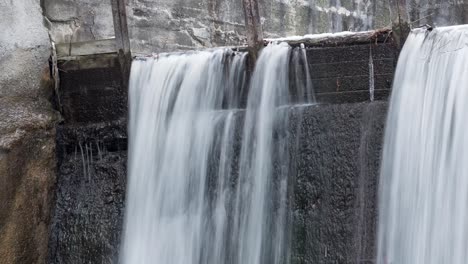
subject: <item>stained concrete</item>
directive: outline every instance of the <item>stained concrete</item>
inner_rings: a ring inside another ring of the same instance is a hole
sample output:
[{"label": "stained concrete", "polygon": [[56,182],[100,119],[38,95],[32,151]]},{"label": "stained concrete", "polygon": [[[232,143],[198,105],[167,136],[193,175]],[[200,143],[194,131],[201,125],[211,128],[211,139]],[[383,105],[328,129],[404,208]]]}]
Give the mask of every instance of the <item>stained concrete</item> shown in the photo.
[{"label": "stained concrete", "polygon": [[[291,257],[292,263],[372,263],[375,254],[374,241],[376,229],[376,201],[378,174],[387,104],[384,100],[370,103],[323,104],[289,108],[289,130],[284,134],[275,136],[275,140],[289,138],[291,147],[290,172],[289,179],[292,190],[290,198]],[[62,125],[58,131],[58,143],[60,156],[56,203],[50,240],[49,263],[76,263],[91,262],[116,263],[120,242],[123,219],[127,153],[125,143],[126,137],[124,120],[118,122],[91,124],[78,128],[74,125]],[[236,161],[240,152],[243,112],[238,112],[237,116],[236,137],[233,144]],[[217,158],[212,160],[215,172]],[[233,166],[233,174],[237,174],[237,167]]]},{"label": "stained concrete", "polygon": [[45,263],[48,250],[49,227],[52,203],[53,191],[56,177],[55,126],[60,116],[54,111],[46,99],[26,100],[24,98],[0,97],[0,232],[0,263]]},{"label": "stained concrete", "polygon": [[100,54],[102,55],[82,56],[77,56],[73,60],[59,61],[58,66],[60,70],[60,109],[66,123],[86,123],[109,122],[120,118],[126,115],[127,111],[127,91],[123,83],[119,61],[116,54]]},{"label": "stained concrete", "polygon": [[55,151],[55,124],[61,119],[49,101],[53,96],[53,82],[50,78],[48,63],[50,44],[47,30],[44,24],[39,0],[24,0],[20,1],[0,1],[0,148],[0,263],[45,263],[48,250],[48,230],[56,172]]},{"label": "stained concrete", "polygon": [[[259,3],[262,23],[265,37],[280,37],[328,32],[353,31],[360,31],[392,26],[392,22],[409,21],[415,27],[428,23],[440,26],[468,23],[468,0],[461,0],[397,0],[382,1],[378,0],[260,0]],[[190,0],[186,1],[158,0],[128,0],[127,7],[131,44],[134,53],[164,52],[170,51],[232,45],[239,45],[245,43],[244,19],[241,1],[223,0]],[[83,0],[75,1],[43,0],[45,13],[50,22],[49,26],[53,38],[56,42],[87,41],[113,36],[110,1]]]},{"label": "stained concrete", "polygon": [[97,151],[97,144],[101,144],[97,141],[78,143],[76,152],[66,156],[60,166],[56,192],[57,203],[54,210],[51,231],[48,263],[118,263],[120,239],[123,222],[127,155],[126,151],[110,151],[103,145]]},{"label": "stained concrete", "polygon": [[60,104],[63,120],[57,127],[56,141],[57,181],[55,190],[54,209],[51,214],[52,221],[50,227],[48,263],[118,263],[118,257],[121,231],[123,226],[124,202],[127,172],[127,126],[126,122],[127,108],[127,92],[122,83],[122,78],[117,56],[113,54],[90,56],[78,56],[66,61],[59,61],[61,83]]},{"label": "stained concrete", "polygon": [[387,104],[384,100],[379,102],[330,105],[320,105],[297,109],[292,114],[291,123],[299,125],[291,127],[299,141],[295,166],[296,170],[291,212],[292,216],[292,252],[291,263],[296,264],[321,263],[373,263],[375,252],[375,244],[377,205],[377,188],[384,127],[387,109]]},{"label": "stained concrete", "polygon": [[87,41],[92,40],[108,38],[114,36],[113,21],[110,1],[78,0],[80,1],[66,0],[41,0],[44,13],[44,19],[51,33],[52,40],[57,43],[63,43]]},{"label": "stained concrete", "polygon": [[47,30],[43,25],[42,11],[38,0],[25,0],[21,1],[0,1],[0,71],[0,97],[10,97],[17,96],[34,98],[39,96],[41,73],[46,66],[49,55],[50,44]]},{"label": "stained concrete", "polygon": [[337,103],[344,103],[368,101],[371,100],[370,90],[371,82],[374,87],[374,100],[384,100],[388,98],[392,85],[399,52],[396,43],[390,38],[384,43],[373,43],[349,46],[325,47],[313,48],[307,49],[306,53],[309,65],[311,80],[315,93],[318,102]]}]

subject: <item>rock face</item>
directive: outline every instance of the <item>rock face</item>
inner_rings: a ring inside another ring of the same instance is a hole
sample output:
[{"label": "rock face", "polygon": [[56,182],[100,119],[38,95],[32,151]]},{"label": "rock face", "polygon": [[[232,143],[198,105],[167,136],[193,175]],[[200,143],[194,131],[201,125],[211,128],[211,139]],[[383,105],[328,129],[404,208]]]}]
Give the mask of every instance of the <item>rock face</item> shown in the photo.
[{"label": "rock face", "polygon": [[[468,1],[442,0],[391,0],[387,1],[375,0],[259,0],[260,9],[265,37],[280,37],[328,32],[353,31],[361,31],[391,26],[400,17],[402,21],[413,21],[412,26],[416,27],[428,23],[440,26],[468,23]],[[244,20],[241,1],[223,0],[129,0],[127,3],[132,49],[134,53],[164,52],[169,51],[232,45],[239,45],[245,43]],[[44,0],[44,10],[48,19],[53,39],[58,43],[73,41],[87,41],[113,36],[110,2],[85,0],[73,1]]]},{"label": "rock face", "polygon": [[53,85],[47,65],[50,45],[46,28],[42,24],[43,20],[39,0],[27,0],[23,1],[0,1],[0,65],[1,69],[0,74],[0,263],[45,263],[48,247],[47,240],[56,170],[55,147],[55,125],[59,117],[48,100],[53,94]]}]

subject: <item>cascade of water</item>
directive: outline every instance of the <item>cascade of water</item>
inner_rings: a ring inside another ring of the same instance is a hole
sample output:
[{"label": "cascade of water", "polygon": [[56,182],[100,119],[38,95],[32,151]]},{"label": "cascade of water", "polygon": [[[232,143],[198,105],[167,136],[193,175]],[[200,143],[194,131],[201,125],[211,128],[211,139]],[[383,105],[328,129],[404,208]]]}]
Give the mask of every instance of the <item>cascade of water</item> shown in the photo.
[{"label": "cascade of water", "polygon": [[374,102],[375,84],[375,77],[374,64],[372,52],[372,48],[371,46],[369,53],[369,94],[371,103],[373,100]]},{"label": "cascade of water", "polygon": [[308,103],[315,102],[315,95],[313,89],[309,66],[307,58],[306,49],[303,43],[300,46],[293,49],[292,54],[292,79],[292,85],[296,90],[291,92],[294,94],[293,102],[300,103]]},{"label": "cascade of water", "polygon": [[380,181],[380,207],[378,245],[378,263],[421,264],[444,263],[457,264],[466,263],[468,256],[468,229],[466,225],[468,218],[468,135],[468,102],[468,25],[435,29],[431,32],[420,29],[412,32],[408,38],[400,56],[397,69],[387,124]]},{"label": "cascade of water", "polygon": [[264,49],[259,59],[251,82],[246,113],[240,162],[239,183],[236,196],[236,212],[239,216],[239,241],[238,264],[275,263],[285,263],[282,258],[285,241],[284,228],[286,213],[286,206],[287,172],[274,170],[273,163],[275,159],[284,162],[283,166],[288,167],[287,158],[284,147],[285,143],[277,142],[278,149],[273,148],[273,133],[284,134],[287,127],[287,112],[277,107],[287,105],[289,101],[288,88],[289,72],[288,68],[289,58],[289,46],[285,44],[272,44]]},{"label": "cascade of water", "polygon": [[[224,65],[230,65],[235,72],[244,67],[244,55],[236,55],[227,50],[217,50],[213,52],[201,52],[190,54],[170,55],[144,61],[135,61],[132,66],[132,75],[129,94],[130,106],[129,147],[129,179],[126,218],[122,259],[124,263],[151,263],[155,262],[180,264],[201,263],[223,263],[221,244],[214,244],[224,235],[209,231],[224,232],[225,227],[217,225],[225,222],[218,219],[212,220],[213,205],[218,205],[222,208],[215,208],[215,218],[225,210],[222,203],[223,195],[216,193],[218,201],[212,203],[206,195],[210,175],[214,169],[214,153],[219,147],[216,143],[220,127],[230,126],[233,113],[221,110],[224,98],[223,87],[232,81],[231,70],[226,69]],[[222,62],[231,56],[242,56],[231,64]],[[220,169],[228,165],[220,164]]]},{"label": "cascade of water", "polygon": [[[224,49],[184,54],[165,55],[155,59],[137,60],[133,63],[129,93],[130,109],[129,134],[129,179],[124,236],[121,259],[123,263],[212,264],[224,263],[229,264],[287,263],[288,255],[286,226],[288,219],[287,215],[288,169],[288,137],[287,106],[289,102],[289,63],[291,48],[286,44],[271,44],[262,51],[250,82],[246,110],[239,110],[245,103],[245,72],[246,54]],[[310,76],[305,74],[305,89],[310,90]],[[305,52],[302,59],[306,62]]]}]

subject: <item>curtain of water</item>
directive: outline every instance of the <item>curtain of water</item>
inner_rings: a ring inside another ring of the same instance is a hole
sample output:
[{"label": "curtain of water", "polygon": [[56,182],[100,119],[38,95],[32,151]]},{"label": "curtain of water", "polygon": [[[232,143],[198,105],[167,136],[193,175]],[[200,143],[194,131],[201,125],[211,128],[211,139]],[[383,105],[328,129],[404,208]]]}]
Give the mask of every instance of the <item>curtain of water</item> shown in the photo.
[{"label": "curtain of water", "polygon": [[[262,52],[250,81],[247,106],[246,110],[240,110],[245,83],[245,53],[235,53],[229,50],[222,50],[163,56],[157,59],[138,60],[133,63],[129,93],[130,109],[129,134],[129,179],[124,237],[121,258],[123,263],[208,264],[287,263],[287,236],[285,227],[287,223],[288,163],[288,127],[286,107],[289,101],[289,65],[291,49],[287,44],[274,44],[265,48]],[[307,74],[295,82],[311,83]]]},{"label": "curtain of water", "polygon": [[468,26],[437,28],[432,31],[418,30],[411,33],[400,56],[397,69],[387,124],[380,184],[380,206],[378,248],[378,263],[419,264],[445,263],[456,264],[466,263],[468,259],[468,133]]},{"label": "curtain of water", "polygon": [[239,241],[238,264],[275,263],[282,263],[284,244],[284,231],[287,183],[287,176],[280,171],[276,171],[273,167],[274,154],[281,156],[286,167],[288,166],[287,158],[283,148],[274,149],[273,140],[273,132],[280,133],[287,128],[287,112],[276,108],[286,105],[289,101],[288,82],[289,75],[288,64],[289,47],[285,44],[266,46],[259,59],[251,82],[246,113],[240,163],[239,183],[236,196],[236,214],[240,215],[239,220],[239,231],[234,233],[239,234]]},{"label": "curtain of water", "polygon": [[[232,75],[223,62],[227,57],[234,56],[231,66],[235,69],[243,66],[245,56],[241,54],[236,55],[224,50],[218,50],[214,52],[201,52],[193,54],[172,55],[133,63],[129,95],[130,103],[129,147],[129,179],[125,231],[124,236],[123,263],[212,263],[207,260],[221,254],[214,251],[218,245],[209,231],[217,222],[210,213],[212,204],[207,201],[208,175],[212,167],[214,157],[209,155],[213,152],[220,127],[228,126],[234,112],[220,111],[223,101],[223,88],[226,83],[233,82]],[[216,225],[214,229],[224,229]]]}]

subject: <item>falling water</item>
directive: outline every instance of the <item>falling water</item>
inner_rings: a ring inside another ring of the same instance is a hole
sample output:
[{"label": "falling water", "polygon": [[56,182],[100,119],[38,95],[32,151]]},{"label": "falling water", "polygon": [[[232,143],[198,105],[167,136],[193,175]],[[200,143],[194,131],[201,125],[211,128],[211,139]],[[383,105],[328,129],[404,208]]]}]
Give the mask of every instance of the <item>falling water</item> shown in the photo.
[{"label": "falling water", "polygon": [[468,176],[468,100],[468,26],[437,28],[432,31],[420,30],[412,31],[401,54],[397,69],[387,124],[380,184],[380,205],[378,249],[378,263],[419,264],[445,263],[456,264],[466,263],[468,256]]},{"label": "falling water", "polygon": [[374,102],[375,84],[375,74],[373,57],[372,52],[372,48],[371,46],[369,53],[369,95],[371,103],[373,100]]},{"label": "falling water", "polygon": [[135,60],[132,66],[129,96],[130,106],[129,139],[129,180],[124,237],[121,259],[123,263],[211,264],[271,264],[288,262],[287,208],[289,155],[287,106],[289,102],[289,65],[291,49],[287,44],[273,44],[263,49],[248,87],[247,106],[245,110],[239,109],[245,104],[246,84],[246,54],[224,49],[184,54],[172,54],[144,60]]},{"label": "falling water", "polygon": [[294,94],[296,95],[291,100],[297,103],[309,103],[315,101],[315,95],[313,89],[307,57],[305,45],[301,43],[300,47],[295,48],[292,52],[292,62],[291,64],[293,68],[292,70],[293,76],[292,81],[292,85],[295,89]]}]

